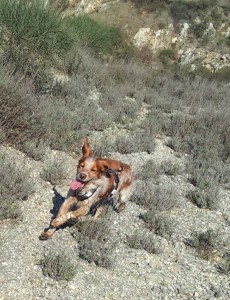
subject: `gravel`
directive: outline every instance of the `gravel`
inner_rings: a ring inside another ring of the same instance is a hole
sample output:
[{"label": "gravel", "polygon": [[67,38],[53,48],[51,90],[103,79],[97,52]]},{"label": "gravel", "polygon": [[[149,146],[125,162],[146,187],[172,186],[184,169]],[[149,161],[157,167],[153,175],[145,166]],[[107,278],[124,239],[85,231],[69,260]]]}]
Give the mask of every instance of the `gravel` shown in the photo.
[{"label": "gravel", "polygon": [[[40,178],[40,173],[45,163],[50,159],[61,159],[65,165],[68,176],[56,187],[57,191],[61,196],[65,197],[68,189],[68,184],[74,176],[76,163],[78,158],[62,152],[47,150],[46,156],[43,161],[37,162],[11,147],[1,147],[1,151],[6,153],[16,162],[22,161],[35,185],[35,191],[27,201],[19,202],[24,215],[21,220],[5,220],[0,223],[0,263],[1,267],[0,276],[0,300],[27,300],[50,299],[83,300],[100,299],[111,300],[130,299],[183,300],[192,299],[196,300],[217,299],[223,300],[230,299],[230,281],[227,275],[218,272],[216,266],[222,259],[222,251],[229,251],[224,244],[224,250],[218,250],[216,257],[209,261],[202,259],[194,249],[184,244],[184,240],[190,237],[194,231],[203,231],[210,228],[217,230],[218,234],[222,241],[229,241],[230,227],[226,219],[230,219],[229,201],[230,191],[222,190],[220,202],[222,205],[219,211],[212,211],[198,208],[185,198],[185,193],[191,186],[186,179],[186,175],[161,176],[159,183],[165,186],[172,185],[178,193],[174,194],[178,199],[179,206],[168,212],[162,213],[176,221],[172,236],[168,239],[161,237],[149,232],[140,216],[146,209],[130,201],[122,213],[111,212],[111,241],[116,241],[116,246],[113,253],[113,265],[111,269],[102,268],[79,258],[77,241],[73,238],[69,227],[58,230],[49,241],[39,241],[38,236],[50,222],[54,194],[52,185]],[[43,275],[39,263],[44,254],[50,251],[57,253],[65,253],[76,267],[76,275],[70,282],[62,281],[56,281]],[[160,162],[175,158],[173,150],[167,147],[162,139],[157,139],[154,154],[135,153],[124,155],[117,153],[112,154],[111,157],[130,163],[135,173],[141,172],[143,164],[150,159]],[[146,235],[153,235],[160,250],[158,254],[151,254],[141,249],[130,249],[126,242],[126,237],[138,231]],[[184,162],[185,157],[179,159]]]}]

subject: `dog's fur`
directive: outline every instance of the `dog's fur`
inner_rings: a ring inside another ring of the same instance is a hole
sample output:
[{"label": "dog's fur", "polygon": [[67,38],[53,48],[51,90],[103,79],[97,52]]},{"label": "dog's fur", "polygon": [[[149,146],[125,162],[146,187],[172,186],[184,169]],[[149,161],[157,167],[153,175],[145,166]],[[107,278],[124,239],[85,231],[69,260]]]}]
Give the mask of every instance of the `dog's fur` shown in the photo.
[{"label": "dog's fur", "polygon": [[[51,227],[40,235],[40,239],[47,239],[52,236],[56,229],[65,223],[70,219],[84,216],[88,214],[93,206],[97,207],[93,219],[95,219],[103,212],[105,205],[104,203],[99,201],[109,196],[116,186],[115,177],[114,173],[108,172],[109,169],[115,171],[119,179],[119,183],[114,195],[118,199],[115,208],[118,212],[122,211],[125,207],[126,202],[128,201],[131,195],[132,174],[130,166],[119,161],[105,158],[96,157],[92,151],[87,137],[85,137],[82,149],[83,156],[79,159],[77,169],[76,179],[85,185],[76,192],[71,190],[71,196],[66,199],[61,206],[55,219],[51,220]],[[95,193],[92,196],[85,200],[79,200],[81,195],[83,195],[92,190],[92,189],[96,189]],[[71,207],[77,202],[77,209],[73,211],[70,211]]]}]

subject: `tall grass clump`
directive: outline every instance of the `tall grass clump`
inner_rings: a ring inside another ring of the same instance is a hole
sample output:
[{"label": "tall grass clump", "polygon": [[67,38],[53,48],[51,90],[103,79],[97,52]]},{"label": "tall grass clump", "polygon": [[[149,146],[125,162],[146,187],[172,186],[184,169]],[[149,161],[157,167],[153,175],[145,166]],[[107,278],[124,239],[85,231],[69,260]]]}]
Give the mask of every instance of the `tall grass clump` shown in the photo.
[{"label": "tall grass clump", "polygon": [[1,58],[5,64],[9,63],[12,64],[14,72],[19,70],[25,74],[36,73],[41,69],[46,58],[50,58],[55,54],[59,54],[69,49],[72,44],[72,38],[65,26],[61,16],[56,12],[45,7],[43,1],[36,1],[38,0],[28,1],[0,0],[0,39],[3,51],[3,54]]}]

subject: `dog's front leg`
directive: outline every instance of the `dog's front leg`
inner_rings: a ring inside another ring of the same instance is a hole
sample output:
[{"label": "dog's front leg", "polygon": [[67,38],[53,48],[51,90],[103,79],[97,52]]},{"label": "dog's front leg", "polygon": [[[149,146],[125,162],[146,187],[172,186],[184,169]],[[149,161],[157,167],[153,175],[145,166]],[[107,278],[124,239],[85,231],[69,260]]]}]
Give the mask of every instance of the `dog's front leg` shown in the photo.
[{"label": "dog's front leg", "polygon": [[[64,216],[65,216],[70,209],[73,204],[77,202],[77,198],[72,196],[71,196],[64,201],[59,210],[56,218],[52,221],[50,226],[48,229],[41,233],[42,234],[38,237],[42,240],[45,240],[49,238],[53,235],[56,230],[57,227],[61,225],[56,226],[52,224],[54,220],[59,219],[61,220],[63,215]],[[62,218],[64,219],[64,220],[62,224],[65,223],[65,217]]]},{"label": "dog's front leg", "polygon": [[[82,204],[78,207],[78,209],[74,211],[71,211],[56,218],[51,222],[51,226],[54,227],[58,227],[62,225],[68,221],[69,219],[76,218],[87,215],[90,209],[90,207],[87,202],[88,202],[87,199],[86,201],[78,202]],[[86,203],[83,203],[84,202]]]}]

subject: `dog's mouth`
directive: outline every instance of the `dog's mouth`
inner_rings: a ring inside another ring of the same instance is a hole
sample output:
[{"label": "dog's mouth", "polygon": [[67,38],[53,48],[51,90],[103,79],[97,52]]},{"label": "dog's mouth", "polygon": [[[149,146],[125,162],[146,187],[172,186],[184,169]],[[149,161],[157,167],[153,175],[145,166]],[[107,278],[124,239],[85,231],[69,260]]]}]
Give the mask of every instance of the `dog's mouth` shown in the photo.
[{"label": "dog's mouth", "polygon": [[77,190],[77,189],[82,187],[86,184],[84,182],[77,180],[73,180],[70,184],[70,188],[73,190]]}]

